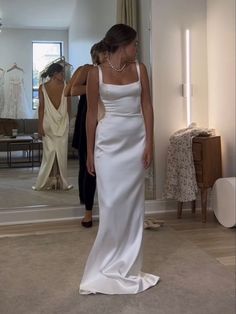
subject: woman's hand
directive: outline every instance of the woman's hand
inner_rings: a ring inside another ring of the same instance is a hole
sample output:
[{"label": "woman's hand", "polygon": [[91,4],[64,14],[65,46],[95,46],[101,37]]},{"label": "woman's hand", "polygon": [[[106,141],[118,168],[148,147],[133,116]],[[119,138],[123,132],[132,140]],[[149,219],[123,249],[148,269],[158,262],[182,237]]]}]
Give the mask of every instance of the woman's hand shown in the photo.
[{"label": "woman's hand", "polygon": [[147,146],[146,145],[143,155],[143,164],[145,169],[149,168],[151,164],[153,156],[153,152],[152,148],[151,148]]},{"label": "woman's hand", "polygon": [[92,154],[88,154],[87,159],[87,170],[90,175],[95,176],[95,172],[94,161],[94,155]]}]

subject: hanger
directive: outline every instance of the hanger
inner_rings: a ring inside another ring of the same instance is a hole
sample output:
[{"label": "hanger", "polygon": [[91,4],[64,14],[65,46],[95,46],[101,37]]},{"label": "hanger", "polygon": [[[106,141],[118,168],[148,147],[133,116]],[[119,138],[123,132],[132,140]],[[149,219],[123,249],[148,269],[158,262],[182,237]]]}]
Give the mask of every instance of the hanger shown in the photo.
[{"label": "hanger", "polygon": [[72,67],[73,67],[71,64],[65,61],[65,57],[63,56],[61,57],[60,57],[54,60],[45,66],[45,69],[47,69],[51,64],[58,63],[62,64],[63,67],[67,66]]},{"label": "hanger", "polygon": [[15,69],[19,70],[23,72],[25,71],[21,68],[19,67],[18,67],[16,63],[14,63],[12,67],[7,70],[7,72],[9,72]]},{"label": "hanger", "polygon": [[60,57],[54,60],[45,66],[44,71],[43,69],[40,73],[40,77],[42,73],[47,69],[48,69],[49,66],[55,63],[58,63],[62,65],[65,71],[66,66],[70,67],[72,72],[73,67],[74,66],[69,63],[65,61],[65,57],[63,56],[61,57]]},{"label": "hanger", "polygon": [[59,58],[53,61],[55,62],[52,63],[58,62],[57,63],[61,62],[66,66],[70,66],[71,67],[73,66],[69,63],[65,61],[65,57],[63,56]]},{"label": "hanger", "polygon": [[73,67],[74,66],[69,63],[65,61],[64,62],[65,66]]}]

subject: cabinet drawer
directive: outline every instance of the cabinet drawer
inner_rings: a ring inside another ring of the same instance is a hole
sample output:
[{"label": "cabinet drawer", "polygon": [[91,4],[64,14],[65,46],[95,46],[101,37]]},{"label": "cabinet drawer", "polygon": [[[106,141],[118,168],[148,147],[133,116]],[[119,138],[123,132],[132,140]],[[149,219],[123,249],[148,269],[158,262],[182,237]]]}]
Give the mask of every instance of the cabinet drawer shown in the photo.
[{"label": "cabinet drawer", "polygon": [[196,161],[201,161],[202,159],[202,147],[201,143],[193,143],[192,146],[193,160]]},{"label": "cabinet drawer", "polygon": [[203,170],[202,165],[198,163],[194,163],[196,175],[196,179],[198,183],[202,183],[203,181]]}]

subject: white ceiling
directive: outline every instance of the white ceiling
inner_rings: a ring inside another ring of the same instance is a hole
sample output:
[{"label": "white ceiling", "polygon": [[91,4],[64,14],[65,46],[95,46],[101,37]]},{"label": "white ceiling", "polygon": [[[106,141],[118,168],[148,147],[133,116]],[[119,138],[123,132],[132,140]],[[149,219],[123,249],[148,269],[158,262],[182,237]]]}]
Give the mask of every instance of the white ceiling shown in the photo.
[{"label": "white ceiling", "polygon": [[10,28],[51,29],[66,29],[69,27],[70,23],[77,0],[0,0],[0,17],[3,27]]}]

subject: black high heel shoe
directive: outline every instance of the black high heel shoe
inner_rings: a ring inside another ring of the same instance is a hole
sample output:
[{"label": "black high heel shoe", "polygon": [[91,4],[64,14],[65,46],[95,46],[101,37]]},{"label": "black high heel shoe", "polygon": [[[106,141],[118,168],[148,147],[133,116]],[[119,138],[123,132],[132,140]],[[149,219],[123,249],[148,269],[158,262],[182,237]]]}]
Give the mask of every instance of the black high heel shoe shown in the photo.
[{"label": "black high heel shoe", "polygon": [[93,221],[92,220],[88,221],[83,221],[82,219],[81,224],[82,226],[86,228],[89,228],[93,226]]}]

